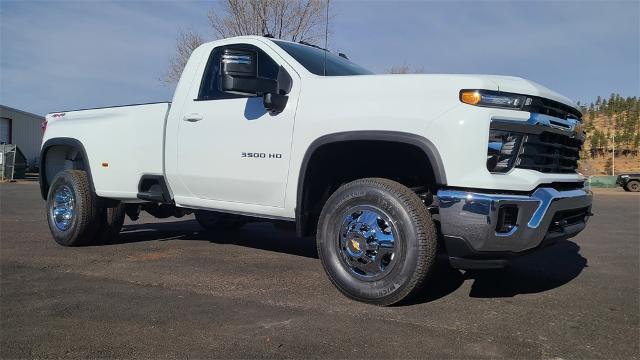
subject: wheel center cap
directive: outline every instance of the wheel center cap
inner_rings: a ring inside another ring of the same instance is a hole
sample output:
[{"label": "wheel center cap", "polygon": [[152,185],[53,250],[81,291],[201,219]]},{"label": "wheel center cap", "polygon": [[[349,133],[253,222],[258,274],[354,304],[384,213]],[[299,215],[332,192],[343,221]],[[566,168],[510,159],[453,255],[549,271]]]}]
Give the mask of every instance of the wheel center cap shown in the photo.
[{"label": "wheel center cap", "polygon": [[360,243],[354,239],[351,239],[351,245],[353,250],[360,252],[361,250]]},{"label": "wheel center cap", "polygon": [[346,244],[348,249],[352,256],[356,257],[360,257],[364,254],[365,246],[365,240],[359,236],[355,235],[352,235],[348,237],[347,244]]}]

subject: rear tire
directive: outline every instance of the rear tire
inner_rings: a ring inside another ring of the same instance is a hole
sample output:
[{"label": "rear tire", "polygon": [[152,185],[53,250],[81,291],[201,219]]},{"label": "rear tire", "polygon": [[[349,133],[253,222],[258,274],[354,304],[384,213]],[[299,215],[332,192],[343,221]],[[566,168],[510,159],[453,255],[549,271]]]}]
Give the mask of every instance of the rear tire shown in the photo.
[{"label": "rear tire", "polygon": [[234,215],[221,213],[213,211],[197,210],[195,213],[195,217],[201,227],[209,231],[230,231],[235,230],[243,226],[247,222],[242,217]]},{"label": "rear tire", "polygon": [[124,223],[126,212],[126,206],[121,203],[113,207],[102,208],[100,212],[100,225],[97,233],[96,240],[97,243],[109,243],[115,241],[118,237]]},{"label": "rear tire", "polygon": [[59,244],[65,246],[77,246],[87,244],[95,237],[100,225],[100,210],[96,205],[96,200],[91,190],[87,175],[84,171],[76,170],[66,170],[57,174],[50,186],[47,198],[47,218],[49,227],[55,241]]},{"label": "rear tire", "polygon": [[640,192],[640,182],[636,180],[630,180],[632,181],[627,182],[626,187],[629,190],[627,191],[636,192]]},{"label": "rear tire", "polygon": [[437,246],[437,233],[430,215],[426,207],[415,193],[401,184],[387,179],[377,178],[364,178],[344,185],[334,192],[325,204],[318,223],[317,234],[318,253],[324,268],[333,284],[346,296],[357,301],[386,306],[399,302],[416,294],[422,287],[435,262]]}]

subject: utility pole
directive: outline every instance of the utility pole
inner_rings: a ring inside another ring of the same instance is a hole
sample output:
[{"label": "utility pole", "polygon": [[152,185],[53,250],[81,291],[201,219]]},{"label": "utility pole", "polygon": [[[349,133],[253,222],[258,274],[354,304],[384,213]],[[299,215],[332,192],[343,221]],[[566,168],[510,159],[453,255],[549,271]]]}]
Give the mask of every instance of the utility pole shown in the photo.
[{"label": "utility pole", "polygon": [[613,136],[612,147],[613,145],[612,158],[612,176],[615,176],[615,128],[614,126]]},{"label": "utility pole", "polygon": [[614,113],[613,116],[609,114],[609,122],[614,124],[613,125],[612,144],[612,176],[615,176],[615,140],[617,120],[617,114]]}]

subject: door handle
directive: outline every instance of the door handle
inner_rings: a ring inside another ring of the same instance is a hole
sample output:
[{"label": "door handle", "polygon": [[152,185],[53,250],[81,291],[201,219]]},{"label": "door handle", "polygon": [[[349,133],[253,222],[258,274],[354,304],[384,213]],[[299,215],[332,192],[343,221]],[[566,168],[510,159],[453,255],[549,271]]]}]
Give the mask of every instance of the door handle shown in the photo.
[{"label": "door handle", "polygon": [[201,115],[197,113],[191,113],[193,114],[185,115],[183,119],[185,121],[191,122],[195,122],[199,121],[203,119],[202,115]]}]

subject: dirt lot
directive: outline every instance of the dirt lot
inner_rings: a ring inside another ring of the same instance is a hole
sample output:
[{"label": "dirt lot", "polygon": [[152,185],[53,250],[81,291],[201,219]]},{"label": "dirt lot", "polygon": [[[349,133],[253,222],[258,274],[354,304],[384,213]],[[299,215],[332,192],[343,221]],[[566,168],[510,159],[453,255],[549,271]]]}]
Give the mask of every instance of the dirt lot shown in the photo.
[{"label": "dirt lot", "polygon": [[146,217],[135,223],[127,222],[118,244],[67,249],[54,244],[47,227],[37,183],[0,184],[0,261],[1,265],[0,358],[67,357],[71,358],[244,357],[290,358],[328,357],[377,358],[472,357],[541,358],[639,358],[639,278],[640,196],[617,190],[597,190],[593,217],[582,235],[516,261],[506,270],[460,272],[440,265],[427,290],[414,303],[384,309],[347,300],[328,281],[317,258],[313,239],[300,239],[267,223],[250,224],[231,234],[204,233],[190,216],[164,223]]}]

